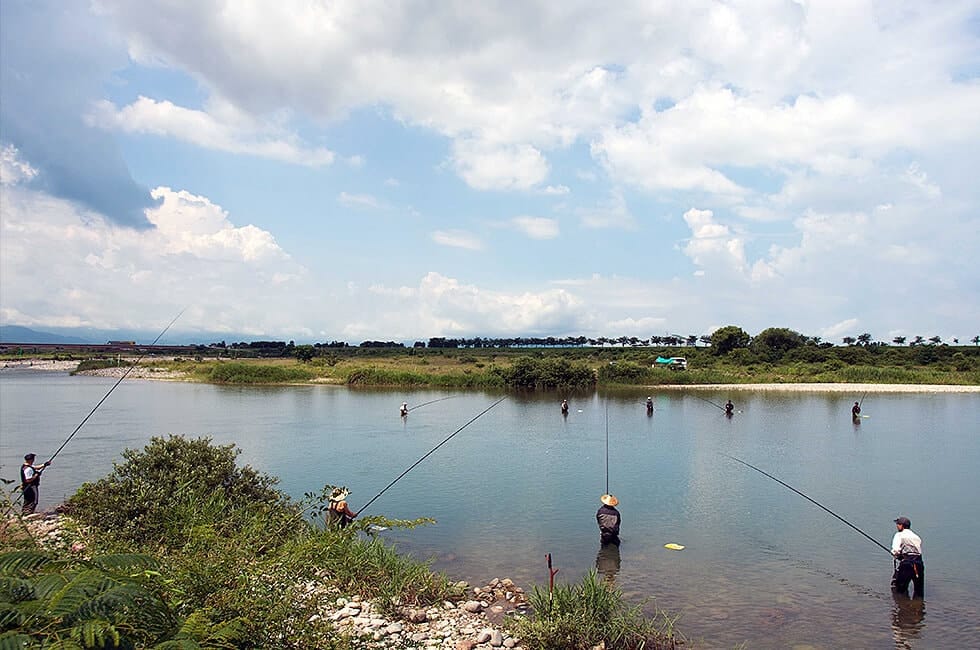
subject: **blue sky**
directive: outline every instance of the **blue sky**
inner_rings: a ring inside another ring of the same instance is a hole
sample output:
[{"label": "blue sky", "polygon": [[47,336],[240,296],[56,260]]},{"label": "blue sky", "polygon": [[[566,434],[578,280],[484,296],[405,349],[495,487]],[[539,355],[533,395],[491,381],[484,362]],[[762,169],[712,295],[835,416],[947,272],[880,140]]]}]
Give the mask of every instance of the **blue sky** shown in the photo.
[{"label": "blue sky", "polygon": [[980,331],[980,226],[976,172],[980,167],[980,5],[976,2],[621,2],[611,8],[583,2],[317,2],[40,1],[4,0],[0,13],[0,323],[43,329],[118,328],[156,332],[185,307],[175,332],[313,341],[411,340],[439,336],[704,334],[733,323],[752,333],[778,325],[833,341],[867,332],[880,340],[921,335],[966,341]]}]

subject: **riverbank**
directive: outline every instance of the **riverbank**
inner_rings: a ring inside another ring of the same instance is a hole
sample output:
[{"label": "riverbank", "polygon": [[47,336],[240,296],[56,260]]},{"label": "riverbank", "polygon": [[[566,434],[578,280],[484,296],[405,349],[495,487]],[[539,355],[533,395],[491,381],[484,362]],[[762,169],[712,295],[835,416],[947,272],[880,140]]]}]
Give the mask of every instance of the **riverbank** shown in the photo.
[{"label": "riverbank", "polygon": [[[466,583],[455,583],[463,597],[456,600],[446,600],[426,606],[399,606],[392,615],[376,601],[359,594],[341,593],[330,581],[325,570],[322,579],[306,581],[295,585],[295,597],[317,613],[311,615],[311,624],[318,621],[355,640],[356,647],[380,650],[413,647],[454,650],[489,650],[493,648],[524,650],[520,643],[502,623],[507,616],[527,615],[528,607],[524,589],[508,578],[494,578],[482,587],[471,587]],[[55,511],[26,516],[22,521],[30,535],[41,549],[56,553],[67,553],[79,559],[87,559],[87,545],[73,531],[79,528]],[[17,516],[0,523],[0,538],[6,540],[25,535]]]},{"label": "riverbank", "polygon": [[[838,393],[980,393],[980,385],[895,383],[797,382],[777,382],[769,383],[757,382],[753,383],[719,383],[645,384],[642,388],[653,391],[660,390],[677,391],[692,390],[741,392],[748,391]],[[204,381],[201,377],[176,367],[173,359],[156,359],[155,365],[141,365],[132,369],[126,378],[155,380]],[[3,362],[2,370],[22,369],[61,372],[74,372],[78,366],[78,361],[40,359],[28,359]],[[83,371],[77,374],[114,378],[121,378],[129,367],[118,366]],[[323,384],[343,384],[339,379],[322,377],[305,382],[290,382],[300,385],[308,383]],[[226,363],[212,358],[205,363]]]}]

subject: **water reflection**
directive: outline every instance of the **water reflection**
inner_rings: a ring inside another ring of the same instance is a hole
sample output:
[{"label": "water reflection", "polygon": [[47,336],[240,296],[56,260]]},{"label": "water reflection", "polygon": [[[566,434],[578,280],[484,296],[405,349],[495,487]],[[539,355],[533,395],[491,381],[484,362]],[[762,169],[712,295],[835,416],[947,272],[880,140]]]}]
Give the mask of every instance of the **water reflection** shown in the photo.
[{"label": "water reflection", "polygon": [[601,545],[596,557],[596,568],[605,583],[611,587],[615,586],[616,578],[620,571],[621,566],[620,543],[617,541],[606,543]]},{"label": "water reflection", "polygon": [[904,649],[913,649],[913,642],[920,638],[920,633],[924,626],[923,622],[925,614],[924,600],[920,598],[911,598],[905,594],[893,593],[894,605],[892,609],[892,629],[895,648]]}]

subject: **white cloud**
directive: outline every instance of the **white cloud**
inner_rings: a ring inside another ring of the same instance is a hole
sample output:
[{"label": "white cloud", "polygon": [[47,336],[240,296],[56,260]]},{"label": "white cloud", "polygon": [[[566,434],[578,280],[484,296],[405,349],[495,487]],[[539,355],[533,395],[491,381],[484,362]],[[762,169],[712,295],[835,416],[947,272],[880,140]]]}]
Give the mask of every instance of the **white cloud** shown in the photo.
[{"label": "white cloud", "polygon": [[630,211],[622,193],[618,191],[613,191],[610,196],[592,208],[582,209],[578,211],[581,223],[585,228],[600,229],[610,229],[635,230],[637,226],[636,220]]},{"label": "white cloud", "polygon": [[473,140],[461,140],[455,142],[453,148],[453,165],[459,175],[473,188],[483,190],[523,190],[528,189],[542,182],[548,175],[548,165],[541,153],[535,147],[528,145],[497,146]]},{"label": "white cloud", "polygon": [[548,195],[555,196],[559,196],[568,194],[571,190],[566,185],[562,185],[552,186],[550,185],[545,187],[542,191],[543,194]]},{"label": "white cloud", "polygon": [[837,342],[843,336],[853,334],[859,326],[860,321],[856,318],[850,318],[828,326],[821,330],[820,335],[823,339],[832,342]]},{"label": "white cloud", "polygon": [[438,230],[431,234],[432,240],[441,245],[472,250],[478,250],[482,249],[482,244],[478,238],[471,234],[463,231],[457,230],[446,231]]},{"label": "white cloud", "polygon": [[20,159],[18,149],[12,145],[7,145],[0,148],[0,185],[14,185],[25,181],[29,181],[38,175],[38,171],[28,163]]},{"label": "white cloud", "polygon": [[90,117],[92,123],[103,128],[132,133],[145,133],[176,138],[204,148],[256,156],[290,163],[314,167],[332,164],[335,155],[327,149],[306,147],[295,135],[281,132],[242,113],[230,105],[224,104],[218,114],[180,107],[167,100],[159,101],[141,96],[129,106],[118,108],[108,101],[97,102]]},{"label": "white cloud", "polygon": [[79,210],[71,203],[31,191],[13,188],[0,194],[2,213],[0,275],[3,279],[3,321],[42,327],[146,327],[148,323],[167,322],[179,308],[191,306],[181,320],[182,328],[262,333],[293,328],[292,293],[305,291],[306,272],[278,246],[271,234],[252,225],[235,226],[221,207],[188,192],[159,187],[152,192],[161,203],[146,213],[154,229],[136,230],[115,225],[99,215]]},{"label": "white cloud", "polygon": [[385,206],[377,199],[371,195],[363,194],[352,194],[345,192],[341,192],[338,197],[337,202],[346,207],[355,207],[373,209],[380,209]]},{"label": "white cloud", "polygon": [[525,233],[529,238],[542,240],[557,238],[560,234],[558,221],[555,219],[539,217],[521,216],[512,219],[511,222],[515,227]]},{"label": "white cloud", "polygon": [[692,209],[684,213],[683,218],[690,228],[692,236],[683,249],[684,253],[696,264],[703,269],[715,270],[723,273],[732,272],[741,273],[746,265],[743,239],[732,234],[728,226],[718,223],[714,220],[712,211]]}]

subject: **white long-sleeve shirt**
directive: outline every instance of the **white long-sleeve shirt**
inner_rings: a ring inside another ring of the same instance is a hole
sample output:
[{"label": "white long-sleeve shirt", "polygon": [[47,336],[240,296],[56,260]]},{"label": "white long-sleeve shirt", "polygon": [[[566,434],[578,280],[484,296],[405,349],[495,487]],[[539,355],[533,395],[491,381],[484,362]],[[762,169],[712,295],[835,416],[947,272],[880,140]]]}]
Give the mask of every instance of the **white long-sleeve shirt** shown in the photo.
[{"label": "white long-sleeve shirt", "polygon": [[895,533],[892,542],[892,553],[897,556],[902,555],[922,555],[922,543],[920,537],[908,529],[904,529]]}]

